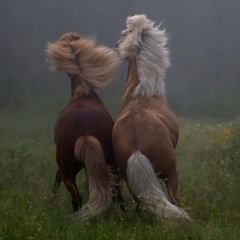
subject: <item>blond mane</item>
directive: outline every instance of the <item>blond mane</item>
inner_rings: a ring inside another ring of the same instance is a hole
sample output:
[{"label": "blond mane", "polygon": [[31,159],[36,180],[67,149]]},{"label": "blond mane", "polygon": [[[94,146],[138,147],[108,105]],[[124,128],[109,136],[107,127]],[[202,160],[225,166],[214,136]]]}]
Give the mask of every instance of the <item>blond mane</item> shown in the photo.
[{"label": "blond mane", "polygon": [[121,59],[126,59],[130,57],[136,57],[137,61],[137,68],[139,83],[135,89],[132,95],[149,96],[157,96],[165,98],[165,84],[164,80],[166,71],[170,64],[169,57],[169,52],[166,46],[168,39],[166,35],[165,30],[160,30],[158,25],[157,27],[154,22],[147,18],[146,15],[137,15],[130,17],[128,17],[126,23],[128,34],[122,38],[121,42],[118,48]]},{"label": "blond mane", "polygon": [[46,51],[51,67],[51,71],[62,71],[66,72],[71,75],[81,75],[88,86],[95,88],[100,88],[110,83],[114,78],[116,70],[119,65],[119,58],[116,52],[108,47],[102,46],[97,46],[94,40],[86,38],[77,33],[70,32],[65,34],[57,41],[53,43],[48,43]]}]

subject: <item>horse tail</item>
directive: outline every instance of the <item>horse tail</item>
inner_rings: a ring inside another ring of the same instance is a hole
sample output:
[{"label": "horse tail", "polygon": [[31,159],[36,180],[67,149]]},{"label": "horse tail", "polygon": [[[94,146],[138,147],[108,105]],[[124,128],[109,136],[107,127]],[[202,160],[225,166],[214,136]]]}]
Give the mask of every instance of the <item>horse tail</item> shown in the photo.
[{"label": "horse tail", "polygon": [[134,196],[139,202],[143,206],[148,209],[159,217],[172,218],[185,219],[189,219],[188,214],[182,209],[172,204],[167,198],[163,191],[157,178],[153,168],[148,158],[140,152],[136,151],[129,157],[127,167],[127,179],[129,187]]},{"label": "horse tail", "polygon": [[79,161],[83,161],[88,179],[89,195],[89,199],[87,203],[77,212],[81,219],[91,218],[102,212],[109,207],[112,197],[111,191],[115,184],[115,179],[114,175],[111,171],[109,166],[106,165],[104,154],[101,143],[94,137],[89,135],[82,137],[78,138],[75,144],[75,156]]}]

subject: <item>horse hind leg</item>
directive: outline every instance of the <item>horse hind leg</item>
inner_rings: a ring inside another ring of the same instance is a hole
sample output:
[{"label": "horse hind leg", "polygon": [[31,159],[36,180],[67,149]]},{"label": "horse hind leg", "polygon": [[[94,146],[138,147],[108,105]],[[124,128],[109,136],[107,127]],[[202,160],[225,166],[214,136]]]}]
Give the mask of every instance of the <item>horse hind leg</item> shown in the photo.
[{"label": "horse hind leg", "polygon": [[120,190],[119,183],[119,179],[117,185],[112,191],[113,197],[113,199],[112,197],[114,203],[116,203],[120,210],[124,212],[126,211],[124,210],[126,210],[124,205],[123,202],[123,197]]},{"label": "horse hind leg", "polygon": [[75,212],[76,212],[81,208],[82,204],[82,199],[79,193],[76,183],[76,174],[73,174],[69,175],[63,176],[63,181],[67,189],[71,195],[72,200],[72,204],[74,211]]},{"label": "horse hind leg", "polygon": [[116,177],[117,175],[116,181],[116,185],[112,190],[113,197],[112,198],[113,202],[118,206],[121,211],[125,212],[126,209],[123,203],[123,198],[120,188],[120,182],[119,173],[117,169],[117,167],[115,167],[113,172],[115,175]]},{"label": "horse hind leg", "polygon": [[145,204],[142,204],[140,200],[139,201],[138,197],[135,196],[133,192],[132,192],[130,188],[129,189],[133,197],[134,201],[136,205],[136,212],[139,217],[142,217],[146,209],[144,205]]},{"label": "horse hind leg", "polygon": [[55,176],[55,180],[52,188],[51,195],[49,198],[50,202],[53,202],[55,199],[59,188],[62,181],[62,176],[60,170],[58,169]]},{"label": "horse hind leg", "polygon": [[169,201],[173,204],[177,206],[180,206],[179,200],[177,196],[178,180],[177,173],[175,172],[171,174],[170,174],[168,178],[163,181],[165,182],[167,189]]}]

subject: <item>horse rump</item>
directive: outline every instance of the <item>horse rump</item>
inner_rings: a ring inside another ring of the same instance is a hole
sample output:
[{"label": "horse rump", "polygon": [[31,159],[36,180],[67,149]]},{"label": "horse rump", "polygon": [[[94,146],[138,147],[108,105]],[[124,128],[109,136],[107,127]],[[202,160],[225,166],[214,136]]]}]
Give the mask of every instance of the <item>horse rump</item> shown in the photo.
[{"label": "horse rump", "polygon": [[113,189],[116,184],[116,179],[109,166],[106,164],[104,154],[101,143],[93,136],[86,135],[78,138],[75,144],[75,151],[74,151],[76,159],[83,162],[88,178],[88,182],[89,198],[87,203],[76,213],[80,218],[84,219],[94,217],[108,208],[111,202],[112,196],[111,190]]}]

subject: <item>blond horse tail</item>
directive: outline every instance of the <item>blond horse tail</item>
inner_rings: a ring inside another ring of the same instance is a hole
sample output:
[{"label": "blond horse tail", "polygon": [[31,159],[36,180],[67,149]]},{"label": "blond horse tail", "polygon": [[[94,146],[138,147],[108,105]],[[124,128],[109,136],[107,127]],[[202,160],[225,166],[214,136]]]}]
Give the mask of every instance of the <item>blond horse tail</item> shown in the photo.
[{"label": "blond horse tail", "polygon": [[160,184],[157,178],[153,168],[148,158],[140,152],[138,151],[132,154],[128,159],[127,174],[127,179],[129,187],[131,191],[140,204],[155,214],[159,217],[172,218],[185,219],[189,219],[188,214],[182,209],[174,205],[169,201],[161,188]]},{"label": "blond horse tail", "polygon": [[105,161],[103,150],[101,144],[95,137],[87,135],[83,137],[78,138],[75,145],[75,156],[79,161],[83,161],[85,166],[87,177],[88,175],[89,198],[87,203],[76,213],[82,220],[94,217],[108,208],[111,203],[112,199],[112,195],[111,191],[115,184],[115,179],[113,174],[110,169],[107,165]]}]

